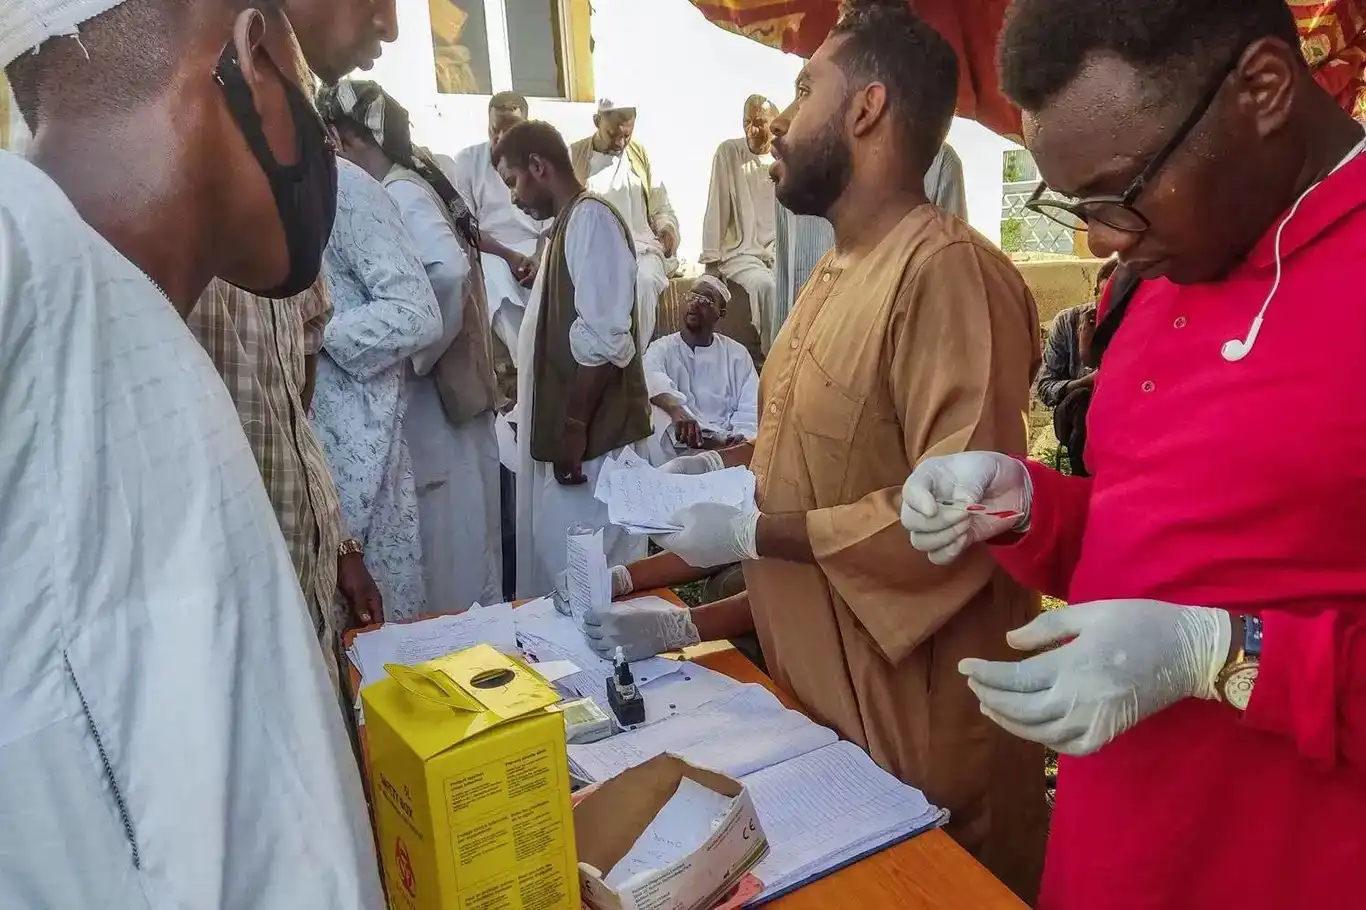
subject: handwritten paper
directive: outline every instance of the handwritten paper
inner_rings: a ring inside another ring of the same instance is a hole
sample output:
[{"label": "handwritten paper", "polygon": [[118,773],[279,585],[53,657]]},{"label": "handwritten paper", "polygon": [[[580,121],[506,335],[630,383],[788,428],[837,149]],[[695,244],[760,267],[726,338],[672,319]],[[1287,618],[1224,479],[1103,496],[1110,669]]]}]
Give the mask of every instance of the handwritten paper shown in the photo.
[{"label": "handwritten paper", "polygon": [[607,505],[610,522],[633,533],[644,534],[670,533],[681,528],[671,520],[678,512],[689,506],[705,502],[725,504],[737,508],[753,507],[755,495],[755,477],[747,468],[735,467],[700,475],[676,475],[666,473],[648,464],[628,450],[615,464],[610,458],[599,475],[595,498]]},{"label": "handwritten paper", "polygon": [[568,599],[571,615],[575,622],[581,625],[585,614],[590,608],[607,606],[611,600],[611,575],[605,556],[602,529],[589,533],[569,534],[566,541],[567,559],[566,582]]}]

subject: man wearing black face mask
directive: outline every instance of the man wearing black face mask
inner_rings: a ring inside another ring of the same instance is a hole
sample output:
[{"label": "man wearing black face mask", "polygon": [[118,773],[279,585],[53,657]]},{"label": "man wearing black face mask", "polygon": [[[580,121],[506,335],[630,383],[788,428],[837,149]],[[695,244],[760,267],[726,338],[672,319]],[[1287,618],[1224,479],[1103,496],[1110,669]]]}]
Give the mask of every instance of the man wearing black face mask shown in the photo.
[{"label": "man wearing black face mask", "polygon": [[5,503],[0,512],[0,564],[8,589],[0,608],[0,806],[25,824],[0,826],[0,906],[369,909],[383,905],[359,780],[288,551],[223,383],[180,321],[215,274],[273,294],[294,293],[312,284],[333,217],[333,160],[299,82],[296,43],[282,14],[226,0],[187,4],[170,0],[0,0],[0,59],[34,135],[30,162],[0,155],[0,397]]}]

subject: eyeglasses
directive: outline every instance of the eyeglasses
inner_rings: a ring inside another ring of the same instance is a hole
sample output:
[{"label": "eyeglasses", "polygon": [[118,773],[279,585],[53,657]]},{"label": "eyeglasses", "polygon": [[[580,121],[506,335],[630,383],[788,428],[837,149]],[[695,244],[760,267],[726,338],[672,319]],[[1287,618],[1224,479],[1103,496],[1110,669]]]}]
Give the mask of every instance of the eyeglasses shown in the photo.
[{"label": "eyeglasses", "polygon": [[1137,234],[1145,233],[1152,225],[1134,204],[1176,150],[1208,113],[1229,75],[1235,70],[1243,54],[1240,50],[1209,88],[1181,125],[1122,194],[1093,196],[1077,199],[1053,191],[1042,180],[1025,204],[1026,208],[1070,229],[1085,231],[1093,221],[1119,231]]}]

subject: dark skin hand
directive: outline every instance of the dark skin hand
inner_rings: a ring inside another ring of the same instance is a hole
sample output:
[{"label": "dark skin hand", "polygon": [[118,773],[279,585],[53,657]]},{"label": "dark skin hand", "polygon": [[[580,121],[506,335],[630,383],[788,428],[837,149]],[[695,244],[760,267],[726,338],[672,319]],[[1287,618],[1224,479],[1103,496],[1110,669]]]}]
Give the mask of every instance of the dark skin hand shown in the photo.
[{"label": "dark skin hand", "polygon": [[537,270],[537,264],[535,260],[507,247],[486,234],[481,233],[479,247],[480,251],[494,255],[505,260],[519,284],[529,288],[534,282]]},{"label": "dark skin hand", "polygon": [[589,367],[578,364],[565,420],[559,455],[554,462],[554,475],[559,484],[569,486],[580,485],[588,482],[582,468],[587,445],[587,429],[608,382],[619,369],[611,364]]},{"label": "dark skin hand", "polygon": [[348,619],[347,630],[372,624],[384,615],[381,594],[360,553],[353,553],[338,557],[338,593],[348,608]]},{"label": "dark skin hand", "polygon": [[704,642],[734,638],[754,631],[754,624],[747,592],[742,592],[731,597],[691,609],[691,618],[698,631],[700,640]]},{"label": "dark skin hand", "polygon": [[702,448],[704,444],[702,432],[700,425],[684,408],[675,406],[669,411],[676,437],[678,441],[688,448],[697,449]]},{"label": "dark skin hand", "polygon": [[1096,327],[1097,311],[1093,306],[1082,313],[1078,326],[1078,345],[1083,363],[1091,363],[1090,352]]}]

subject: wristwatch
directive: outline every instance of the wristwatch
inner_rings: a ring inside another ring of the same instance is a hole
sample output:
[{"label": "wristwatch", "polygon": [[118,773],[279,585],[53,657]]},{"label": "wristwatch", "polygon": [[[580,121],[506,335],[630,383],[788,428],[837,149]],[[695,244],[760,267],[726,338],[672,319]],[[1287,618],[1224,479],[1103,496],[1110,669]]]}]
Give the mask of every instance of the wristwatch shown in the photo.
[{"label": "wristwatch", "polygon": [[351,538],[342,541],[338,547],[338,558],[350,555],[359,554],[363,554],[363,546],[358,540]]},{"label": "wristwatch", "polygon": [[1247,709],[1258,677],[1263,631],[1262,619],[1246,614],[1243,618],[1243,641],[1238,651],[1221,671],[1216,681],[1216,691],[1222,700],[1240,712]]}]

